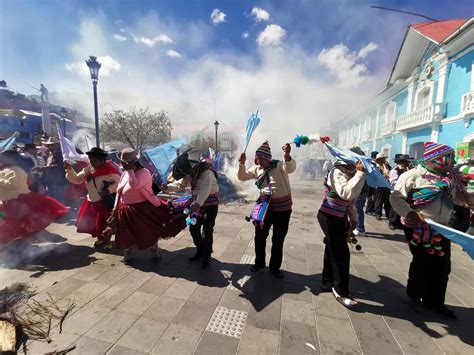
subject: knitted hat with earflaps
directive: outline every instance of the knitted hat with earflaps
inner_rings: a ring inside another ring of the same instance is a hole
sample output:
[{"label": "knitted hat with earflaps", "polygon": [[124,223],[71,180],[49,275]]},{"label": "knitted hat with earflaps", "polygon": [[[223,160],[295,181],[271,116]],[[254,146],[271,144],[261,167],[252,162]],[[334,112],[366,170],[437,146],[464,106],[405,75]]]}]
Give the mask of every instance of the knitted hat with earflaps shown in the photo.
[{"label": "knitted hat with earflaps", "polygon": [[256,151],[256,156],[263,159],[271,161],[272,159],[271,149],[269,144],[268,141],[265,141]]}]

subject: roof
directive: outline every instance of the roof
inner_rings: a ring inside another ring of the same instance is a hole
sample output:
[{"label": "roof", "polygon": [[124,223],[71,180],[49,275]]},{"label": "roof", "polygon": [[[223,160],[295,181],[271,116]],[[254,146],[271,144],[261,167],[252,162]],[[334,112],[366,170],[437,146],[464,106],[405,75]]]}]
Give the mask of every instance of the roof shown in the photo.
[{"label": "roof", "polygon": [[438,21],[433,21],[421,23],[414,24],[410,26],[411,28],[430,40],[437,44],[442,42],[450,35],[467,21],[467,19],[452,19],[454,20]]}]

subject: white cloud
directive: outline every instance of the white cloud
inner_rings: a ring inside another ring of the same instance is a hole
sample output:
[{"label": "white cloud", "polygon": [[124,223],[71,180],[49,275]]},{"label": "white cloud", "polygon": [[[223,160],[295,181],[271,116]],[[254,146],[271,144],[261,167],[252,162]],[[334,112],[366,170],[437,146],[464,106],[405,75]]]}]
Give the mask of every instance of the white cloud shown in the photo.
[{"label": "white cloud", "polygon": [[113,38],[118,41],[123,42],[121,41],[126,41],[127,39],[126,37],[118,34],[113,34]]},{"label": "white cloud", "polygon": [[367,56],[369,54],[374,51],[378,49],[378,47],[375,43],[371,42],[367,44],[367,45],[360,49],[357,55],[357,57],[361,59],[365,59]]},{"label": "white cloud", "polygon": [[242,34],[242,38],[245,39],[249,38],[250,35],[249,32],[245,32]]},{"label": "white cloud", "polygon": [[225,13],[218,9],[214,9],[210,15],[211,21],[214,24],[218,24],[224,22],[225,22],[225,17],[227,16]]},{"label": "white cloud", "polygon": [[265,46],[270,45],[277,46],[281,44],[282,39],[286,36],[286,32],[280,25],[271,24],[266,26],[266,27],[259,35],[257,39],[257,43],[261,46]]},{"label": "white cloud", "polygon": [[175,58],[180,58],[183,56],[180,53],[174,50],[171,49],[166,52],[166,54],[167,56]]},{"label": "white cloud", "polygon": [[[97,58],[97,62],[101,63],[101,67],[99,73],[99,77],[103,76],[105,77],[110,76],[111,73],[115,71],[118,72],[121,68],[121,64],[115,59],[110,56],[102,56]],[[83,61],[79,61],[65,64],[66,69],[71,72],[78,74],[82,76],[89,76],[90,74],[89,69],[84,59]]]},{"label": "white cloud", "polygon": [[257,22],[264,21],[268,21],[269,17],[270,17],[269,13],[265,10],[261,8],[257,7],[254,7],[251,12]]},{"label": "white cloud", "polygon": [[125,33],[125,29],[121,28],[119,31],[123,33]]},{"label": "white cloud", "polygon": [[149,47],[153,47],[158,43],[169,44],[173,43],[173,41],[169,36],[162,34],[159,35],[152,38],[144,37],[138,37],[132,34],[133,39],[136,43],[141,44],[142,44]]},{"label": "white cloud", "polygon": [[329,70],[338,80],[343,86],[351,87],[356,86],[361,83],[368,69],[362,60],[366,58],[369,53],[377,49],[377,45],[371,42],[359,50],[358,52],[352,51],[344,44],[338,44],[330,48],[322,50],[318,56],[318,62]]}]

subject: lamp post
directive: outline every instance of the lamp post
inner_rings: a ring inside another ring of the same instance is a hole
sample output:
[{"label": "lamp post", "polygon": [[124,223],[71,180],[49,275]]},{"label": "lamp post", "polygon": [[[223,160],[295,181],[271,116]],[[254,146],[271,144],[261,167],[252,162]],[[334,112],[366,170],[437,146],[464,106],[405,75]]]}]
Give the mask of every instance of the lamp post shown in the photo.
[{"label": "lamp post", "polygon": [[63,119],[63,133],[65,138],[67,138],[66,129],[66,123],[67,111],[64,107],[60,110],[60,114]]},{"label": "lamp post", "polygon": [[217,120],[214,122],[215,130],[215,152],[217,158],[218,144],[217,138],[219,122]]},{"label": "lamp post", "polygon": [[97,61],[97,57],[93,56],[90,56],[86,63],[89,69],[93,85],[94,103],[95,121],[96,147],[100,147],[99,130],[99,120],[98,111],[97,90],[97,86],[99,70],[101,68],[101,64]]}]

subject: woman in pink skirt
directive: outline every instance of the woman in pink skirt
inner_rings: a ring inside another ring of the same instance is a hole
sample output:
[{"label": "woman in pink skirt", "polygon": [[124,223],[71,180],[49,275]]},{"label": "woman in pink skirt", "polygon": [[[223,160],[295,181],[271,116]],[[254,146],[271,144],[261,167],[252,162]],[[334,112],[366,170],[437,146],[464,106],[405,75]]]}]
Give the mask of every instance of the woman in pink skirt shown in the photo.
[{"label": "woman in pink skirt", "polygon": [[124,249],[124,263],[130,263],[132,256],[131,250],[135,246],[141,250],[150,248],[154,262],[159,262],[161,258],[158,248],[158,240],[162,238],[170,238],[175,236],[186,227],[184,214],[180,216],[171,215],[167,200],[159,198],[152,193],[152,177],[150,171],[140,165],[136,151],[130,148],[125,148],[118,156],[125,170],[120,179],[118,187],[114,214],[116,221],[115,243],[118,249]]}]

